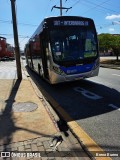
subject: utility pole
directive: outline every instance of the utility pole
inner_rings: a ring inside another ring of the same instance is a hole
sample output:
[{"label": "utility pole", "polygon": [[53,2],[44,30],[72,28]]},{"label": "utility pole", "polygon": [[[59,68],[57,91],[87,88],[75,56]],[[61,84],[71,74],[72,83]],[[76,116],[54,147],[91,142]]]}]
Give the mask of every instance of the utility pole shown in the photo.
[{"label": "utility pole", "polygon": [[55,5],[56,6],[53,6],[51,10],[52,12],[53,8],[56,8],[60,10],[60,16],[62,16],[62,10],[65,9],[66,11],[66,12],[73,7],[65,8],[67,7],[62,7],[62,0],[60,0],[60,7]]},{"label": "utility pole", "polygon": [[62,0],[60,0],[60,16],[62,16]]},{"label": "utility pole", "polygon": [[13,25],[14,38],[15,50],[16,60],[17,74],[18,79],[20,79],[21,81],[22,77],[21,65],[20,60],[20,53],[18,39],[18,33],[16,19],[15,5],[15,1],[17,0],[10,0],[11,2],[12,17]]}]

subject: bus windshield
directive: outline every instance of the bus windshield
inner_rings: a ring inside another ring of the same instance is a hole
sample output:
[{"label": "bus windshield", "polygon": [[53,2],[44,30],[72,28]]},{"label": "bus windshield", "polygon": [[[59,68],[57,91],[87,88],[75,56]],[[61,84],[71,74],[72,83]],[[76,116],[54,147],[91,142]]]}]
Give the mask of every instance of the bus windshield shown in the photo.
[{"label": "bus windshield", "polygon": [[51,30],[50,33],[51,49],[53,57],[53,60],[57,62],[72,61],[77,61],[81,59],[92,57],[96,57],[97,53],[97,40],[95,35],[95,31],[90,29],[80,27],[74,28],[70,27],[72,28],[67,29]]}]

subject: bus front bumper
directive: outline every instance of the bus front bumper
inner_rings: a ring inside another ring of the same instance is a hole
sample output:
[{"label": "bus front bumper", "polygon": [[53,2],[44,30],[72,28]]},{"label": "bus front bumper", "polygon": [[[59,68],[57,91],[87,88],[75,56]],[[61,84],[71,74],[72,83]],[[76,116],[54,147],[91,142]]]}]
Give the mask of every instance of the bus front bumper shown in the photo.
[{"label": "bus front bumper", "polygon": [[97,76],[98,76],[99,71],[99,67],[96,68],[88,72],[78,74],[68,75],[60,75],[52,71],[51,70],[50,74],[49,78],[50,76],[50,82],[51,84],[55,84],[65,82],[74,81],[83,79],[92,77]]}]

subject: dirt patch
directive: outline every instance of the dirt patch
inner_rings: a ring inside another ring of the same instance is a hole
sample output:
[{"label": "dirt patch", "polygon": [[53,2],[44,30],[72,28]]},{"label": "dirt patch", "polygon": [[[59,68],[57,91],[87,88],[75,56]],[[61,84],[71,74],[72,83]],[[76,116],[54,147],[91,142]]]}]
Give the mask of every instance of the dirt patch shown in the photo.
[{"label": "dirt patch", "polygon": [[118,65],[116,66],[120,65],[120,60],[116,61],[118,60],[109,60],[104,59],[100,60],[100,63],[103,64],[107,64]]}]

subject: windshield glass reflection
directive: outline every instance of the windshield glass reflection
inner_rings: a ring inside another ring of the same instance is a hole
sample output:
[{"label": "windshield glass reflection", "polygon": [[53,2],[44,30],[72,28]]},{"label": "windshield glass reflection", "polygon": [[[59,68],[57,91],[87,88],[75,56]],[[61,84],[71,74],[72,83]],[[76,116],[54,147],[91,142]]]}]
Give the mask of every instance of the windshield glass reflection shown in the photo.
[{"label": "windshield glass reflection", "polygon": [[89,29],[83,29],[77,28],[79,29],[75,30],[72,28],[68,30],[54,30],[50,31],[51,47],[52,52],[54,60],[57,61],[61,62],[62,61],[70,61],[82,59],[91,57],[95,57],[97,54],[96,48],[97,50],[96,43],[97,45],[95,36],[94,31],[93,31]]}]

